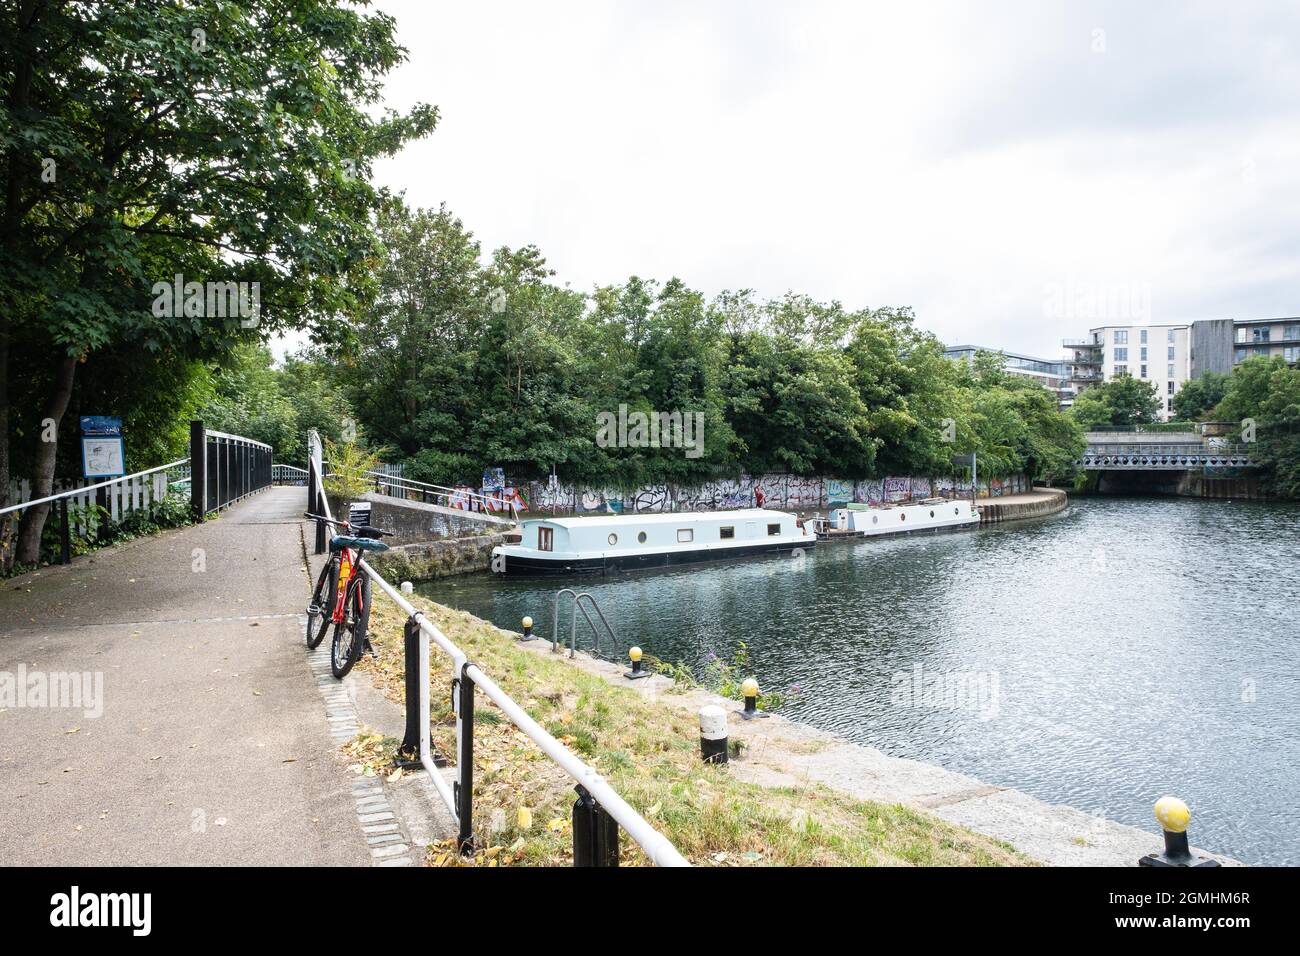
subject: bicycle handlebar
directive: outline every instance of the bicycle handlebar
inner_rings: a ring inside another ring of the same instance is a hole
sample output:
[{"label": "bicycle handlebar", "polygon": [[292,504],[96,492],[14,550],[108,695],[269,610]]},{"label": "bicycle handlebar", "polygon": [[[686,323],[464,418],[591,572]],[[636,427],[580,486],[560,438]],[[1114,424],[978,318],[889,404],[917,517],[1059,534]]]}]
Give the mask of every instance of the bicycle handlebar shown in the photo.
[{"label": "bicycle handlebar", "polygon": [[303,517],[310,519],[322,521],[328,524],[335,525],[353,532],[357,537],[372,538],[378,538],[395,534],[393,531],[388,531],[369,526],[360,526],[354,527],[347,521],[339,519],[334,519],[306,512]]}]

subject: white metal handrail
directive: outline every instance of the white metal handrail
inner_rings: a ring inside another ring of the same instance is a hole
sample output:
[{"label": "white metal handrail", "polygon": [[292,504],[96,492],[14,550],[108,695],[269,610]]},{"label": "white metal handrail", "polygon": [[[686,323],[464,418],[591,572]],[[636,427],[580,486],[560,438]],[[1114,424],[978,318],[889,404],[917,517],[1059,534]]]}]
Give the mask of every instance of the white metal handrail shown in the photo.
[{"label": "white metal handrail", "polygon": [[38,505],[69,497],[79,496],[99,488],[120,484],[135,478],[171,469],[187,463],[190,459],[186,457],[165,465],[130,474],[117,477],[91,485],[84,486],[26,502],[0,509],[0,515],[26,509]]},{"label": "white metal handrail", "polygon": [[[531,739],[563,770],[589,792],[596,801],[642,848],[650,859],[658,866],[691,866],[688,862],[665,836],[655,829],[633,808],[592,768],[581,760],[542,727],[476,665],[429,620],[363,560],[361,565],[374,583],[409,616],[417,620],[420,632],[420,713],[426,722],[429,711],[429,642],[433,641],[452,659],[456,673],[463,673],[499,707],[521,732]],[[428,734],[422,732],[420,742],[420,761],[454,816],[460,818],[453,794],[434,763]],[[461,737],[458,711],[458,760],[462,759],[459,749]]]},{"label": "white metal handrail", "polygon": [[418,489],[431,489],[434,497],[441,497],[449,500],[456,497],[466,497],[472,500],[477,500],[486,505],[493,505],[502,510],[511,510],[511,504],[502,497],[488,496],[466,489],[457,489],[374,471],[368,471],[364,473],[378,479],[377,484],[399,487],[405,490],[406,485],[414,486]]}]

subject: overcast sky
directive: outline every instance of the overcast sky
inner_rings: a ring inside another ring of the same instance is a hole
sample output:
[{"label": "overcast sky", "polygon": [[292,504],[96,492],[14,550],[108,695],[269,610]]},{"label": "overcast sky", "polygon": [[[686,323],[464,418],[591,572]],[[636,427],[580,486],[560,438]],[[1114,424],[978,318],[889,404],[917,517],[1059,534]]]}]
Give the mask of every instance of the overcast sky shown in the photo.
[{"label": "overcast sky", "polygon": [[376,178],[424,207],[446,202],[488,248],[535,243],[573,288],[673,274],[706,293],[749,287],[768,297],[793,289],[852,308],[910,304],[920,323],[950,344],[962,341],[1057,357],[1061,339],[1107,321],[1105,311],[1153,322],[1300,314],[1300,5],[1232,2],[795,2],[635,0],[461,3],[381,0],[411,58],[387,82],[390,105],[432,102],[443,112],[438,131],[376,167]]}]

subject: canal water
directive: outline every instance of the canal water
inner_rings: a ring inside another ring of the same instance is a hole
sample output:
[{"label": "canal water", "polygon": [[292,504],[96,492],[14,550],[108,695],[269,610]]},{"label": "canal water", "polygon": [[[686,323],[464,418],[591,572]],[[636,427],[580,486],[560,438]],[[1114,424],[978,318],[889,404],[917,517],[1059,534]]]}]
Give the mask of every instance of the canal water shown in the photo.
[{"label": "canal water", "polygon": [[[1154,831],[1151,804],[1164,793],[1180,796],[1192,807],[1192,842],[1255,864],[1300,864],[1300,546],[1300,505],[1165,498],[1081,498],[1062,516],[939,536],[823,543],[805,558],[773,558],[578,581],[598,601],[620,639],[619,655],[634,643],[660,659],[685,663],[700,672],[714,656],[729,659],[743,640],[762,687],[789,696],[781,713],[897,756],[923,760],[1108,818]],[[422,585],[419,592],[515,631],[526,613],[549,638],[553,595],[570,581],[501,578],[484,573]],[[590,632],[579,629],[579,648],[589,646]]]}]

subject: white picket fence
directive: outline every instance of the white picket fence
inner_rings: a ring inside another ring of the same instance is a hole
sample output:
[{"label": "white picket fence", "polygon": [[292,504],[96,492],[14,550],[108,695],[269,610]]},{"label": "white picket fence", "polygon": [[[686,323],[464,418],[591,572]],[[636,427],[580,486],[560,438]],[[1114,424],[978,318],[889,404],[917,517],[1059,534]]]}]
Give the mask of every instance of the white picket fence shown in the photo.
[{"label": "white picket fence", "polygon": [[[104,488],[112,523],[116,524],[132,512],[150,509],[156,503],[166,497],[170,483],[177,480],[177,472],[189,470],[187,465],[172,471],[159,471],[148,474],[129,476]],[[19,505],[32,500],[31,482],[25,479],[11,483],[9,505]],[[67,497],[70,514],[76,509],[87,509],[96,503],[97,489]],[[79,479],[71,481],[55,481],[53,495],[99,483],[103,479]],[[82,517],[72,524],[78,535],[85,536],[91,530],[88,522]],[[76,515],[84,515],[85,511],[77,510]],[[58,503],[50,505],[52,511]],[[50,521],[58,521],[51,516]]]}]

